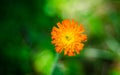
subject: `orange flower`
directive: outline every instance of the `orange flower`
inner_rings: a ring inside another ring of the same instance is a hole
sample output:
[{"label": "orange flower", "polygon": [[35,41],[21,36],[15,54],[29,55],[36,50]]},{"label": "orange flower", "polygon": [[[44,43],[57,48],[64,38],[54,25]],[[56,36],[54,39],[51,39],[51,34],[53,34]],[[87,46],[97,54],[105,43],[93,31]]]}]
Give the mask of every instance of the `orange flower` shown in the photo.
[{"label": "orange flower", "polygon": [[82,50],[84,45],[83,42],[85,42],[87,40],[87,36],[85,34],[81,34],[84,32],[83,26],[81,23],[78,27],[78,23],[74,22],[74,20],[70,21],[71,20],[63,20],[62,23],[57,23],[57,26],[59,27],[53,27],[51,34],[52,36],[52,44],[54,44],[56,48],[56,52],[59,53],[61,53],[62,50],[64,50],[64,55],[73,56],[75,55],[75,51],[78,55],[80,52],[80,50]]}]

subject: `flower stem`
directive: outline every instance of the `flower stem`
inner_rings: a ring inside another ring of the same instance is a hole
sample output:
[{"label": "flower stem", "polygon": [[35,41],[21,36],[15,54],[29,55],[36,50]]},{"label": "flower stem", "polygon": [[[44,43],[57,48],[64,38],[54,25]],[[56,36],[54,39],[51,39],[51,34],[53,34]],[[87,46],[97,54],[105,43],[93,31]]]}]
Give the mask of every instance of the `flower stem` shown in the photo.
[{"label": "flower stem", "polygon": [[57,65],[59,58],[59,54],[57,52],[55,59],[53,66],[51,70],[50,75],[53,75],[54,72],[56,67],[57,67]]}]

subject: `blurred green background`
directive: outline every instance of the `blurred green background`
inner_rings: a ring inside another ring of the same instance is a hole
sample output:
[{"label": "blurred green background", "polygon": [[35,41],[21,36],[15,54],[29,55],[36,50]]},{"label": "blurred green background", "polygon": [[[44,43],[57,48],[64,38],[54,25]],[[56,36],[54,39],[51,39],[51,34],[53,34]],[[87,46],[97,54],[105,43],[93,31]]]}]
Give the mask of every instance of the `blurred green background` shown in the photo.
[{"label": "blurred green background", "polygon": [[[0,75],[120,75],[120,0],[0,0]],[[52,27],[56,25],[57,22],[60,22],[65,19],[73,19],[78,22],[83,24],[85,28],[86,32],[84,32],[88,35],[88,39],[83,50],[82,50],[80,54],[73,57],[64,56],[64,53],[58,54],[55,51],[54,45],[51,44],[51,33]]]}]

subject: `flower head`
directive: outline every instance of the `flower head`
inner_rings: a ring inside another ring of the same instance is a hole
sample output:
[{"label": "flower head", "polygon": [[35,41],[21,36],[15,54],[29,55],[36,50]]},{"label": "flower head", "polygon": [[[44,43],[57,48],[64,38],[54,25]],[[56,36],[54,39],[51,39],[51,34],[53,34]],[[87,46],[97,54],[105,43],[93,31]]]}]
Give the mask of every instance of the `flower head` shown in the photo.
[{"label": "flower head", "polygon": [[78,25],[78,23],[76,22],[73,21],[75,20],[69,21],[71,20],[63,20],[62,23],[57,22],[59,23],[57,23],[57,27],[53,27],[51,34],[52,36],[52,44],[54,44],[56,48],[55,48],[57,53],[61,53],[63,49],[64,51],[64,55],[73,56],[75,55],[75,53],[79,54],[80,52],[80,50],[82,50],[84,45],[83,42],[85,42],[87,40],[87,36],[85,34],[81,34],[85,31],[82,24]]}]

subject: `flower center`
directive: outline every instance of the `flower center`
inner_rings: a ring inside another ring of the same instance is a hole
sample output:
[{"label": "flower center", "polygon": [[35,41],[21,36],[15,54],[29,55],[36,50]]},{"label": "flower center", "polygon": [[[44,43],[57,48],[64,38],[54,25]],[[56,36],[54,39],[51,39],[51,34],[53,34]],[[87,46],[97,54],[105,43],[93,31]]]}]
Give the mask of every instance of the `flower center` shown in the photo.
[{"label": "flower center", "polygon": [[65,38],[68,42],[69,41],[71,40],[70,36],[66,35]]},{"label": "flower center", "polygon": [[60,40],[66,45],[67,45],[71,44],[74,40],[74,35],[72,33],[68,32],[64,33],[66,34],[62,34],[62,38]]}]

